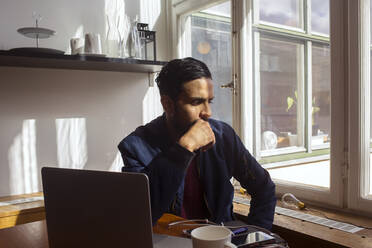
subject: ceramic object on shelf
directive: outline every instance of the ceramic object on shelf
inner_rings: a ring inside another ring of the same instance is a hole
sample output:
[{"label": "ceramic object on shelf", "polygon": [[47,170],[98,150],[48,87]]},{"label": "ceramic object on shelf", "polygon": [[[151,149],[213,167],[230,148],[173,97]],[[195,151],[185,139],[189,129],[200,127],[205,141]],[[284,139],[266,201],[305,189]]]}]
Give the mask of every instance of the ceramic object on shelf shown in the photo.
[{"label": "ceramic object on shelf", "polygon": [[63,55],[64,53],[64,51],[59,50],[50,48],[46,48],[28,47],[21,47],[19,48],[15,48],[8,50],[11,52],[22,54],[22,55],[27,54],[59,54]]},{"label": "ceramic object on shelf", "polygon": [[45,39],[56,34],[56,32],[55,31],[50,29],[44,28],[39,27],[39,20],[40,22],[42,18],[43,17],[35,12],[33,12],[33,16],[35,19],[35,27],[25,27],[17,29],[17,32],[25,36],[26,37],[31,38],[36,40],[36,47],[39,48],[39,39]]},{"label": "ceramic object on shelf", "polygon": [[19,33],[29,38],[38,39],[36,38],[43,39],[48,38],[56,34],[57,33],[53,30],[45,28],[35,27],[23,27],[25,28],[20,28],[16,31]]}]

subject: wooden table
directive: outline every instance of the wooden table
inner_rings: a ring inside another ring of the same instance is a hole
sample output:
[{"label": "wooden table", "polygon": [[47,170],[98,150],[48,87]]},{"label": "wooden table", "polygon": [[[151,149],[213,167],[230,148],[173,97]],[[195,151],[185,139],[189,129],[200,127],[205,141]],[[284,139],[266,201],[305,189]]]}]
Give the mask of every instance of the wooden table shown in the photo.
[{"label": "wooden table", "polygon": [[[365,229],[354,234],[303,221],[282,215],[275,214],[273,226],[273,231],[279,234],[290,244],[290,247],[299,247],[303,248],[310,247],[343,247],[372,248],[372,230]],[[37,246],[42,243],[48,244],[45,231],[45,221],[39,221],[45,219],[44,206],[43,200],[38,202],[28,203],[4,207],[0,207],[0,243],[0,247],[48,247],[46,246]],[[336,211],[318,208],[313,207],[330,217],[345,222],[350,222],[355,225],[372,226],[372,218],[363,217]],[[158,225],[154,227],[154,232],[167,234],[176,236],[181,234],[181,227],[172,229],[167,229],[167,223],[181,219],[178,217],[169,215],[165,215],[158,221]],[[243,221],[249,213],[249,207],[242,204],[234,203],[234,211]],[[0,201],[22,198],[22,197],[39,196],[43,193],[35,193],[37,194],[24,195],[2,198],[0,198]],[[4,239],[11,244],[15,241],[14,246],[3,246]],[[25,246],[15,246],[18,244],[28,244]],[[18,225],[26,222],[34,222],[28,224]],[[13,228],[1,229],[1,228],[16,226]],[[311,214],[322,216],[316,213],[308,213]],[[241,197],[247,197],[244,195],[238,195]],[[279,207],[282,203],[278,202]]]},{"label": "wooden table", "polygon": [[[37,221],[19,225],[10,228],[0,229],[0,248],[10,248],[49,248],[47,235],[46,220],[40,220],[42,221]],[[180,217],[168,214],[164,214],[159,220],[157,225],[152,228],[154,233],[164,234],[181,237],[184,236],[181,226],[177,227],[168,228],[168,223],[169,223],[183,219]]]},{"label": "wooden table", "polygon": [[46,227],[46,220],[31,222],[30,223],[18,225],[10,228],[0,229],[0,247],[13,248],[45,248],[49,247],[48,245],[48,241]]},{"label": "wooden table", "polygon": [[[37,201],[33,202],[4,206],[0,206],[0,229],[10,227],[17,225],[31,222],[45,219],[44,201]],[[43,196],[42,192],[37,193],[13,196],[3,197],[0,198],[0,202],[8,201],[17,199],[34,197],[39,196]]]}]

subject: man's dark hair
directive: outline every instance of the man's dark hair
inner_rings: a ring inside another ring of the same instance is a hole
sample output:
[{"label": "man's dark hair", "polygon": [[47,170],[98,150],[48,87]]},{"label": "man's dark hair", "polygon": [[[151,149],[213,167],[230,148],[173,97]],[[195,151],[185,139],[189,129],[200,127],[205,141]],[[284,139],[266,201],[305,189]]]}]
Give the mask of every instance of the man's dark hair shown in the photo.
[{"label": "man's dark hair", "polygon": [[187,82],[200,78],[204,77],[205,78],[212,79],[211,73],[205,63],[196,59],[189,57],[181,59],[175,59],[168,62],[162,69],[156,79],[156,82],[159,88],[160,94],[169,96],[171,99],[176,100],[179,95],[182,91],[182,85]]}]

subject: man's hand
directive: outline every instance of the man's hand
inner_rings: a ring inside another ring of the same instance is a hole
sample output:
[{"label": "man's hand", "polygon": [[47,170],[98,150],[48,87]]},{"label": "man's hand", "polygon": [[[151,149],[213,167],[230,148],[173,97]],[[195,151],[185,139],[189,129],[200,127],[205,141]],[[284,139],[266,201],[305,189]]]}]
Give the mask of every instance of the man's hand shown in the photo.
[{"label": "man's hand", "polygon": [[212,147],[215,143],[215,137],[213,132],[208,122],[201,119],[200,119],[195,122],[183,136],[179,139],[178,143],[183,147],[187,149],[192,152],[196,151],[196,150],[200,149],[203,151],[205,151]]}]

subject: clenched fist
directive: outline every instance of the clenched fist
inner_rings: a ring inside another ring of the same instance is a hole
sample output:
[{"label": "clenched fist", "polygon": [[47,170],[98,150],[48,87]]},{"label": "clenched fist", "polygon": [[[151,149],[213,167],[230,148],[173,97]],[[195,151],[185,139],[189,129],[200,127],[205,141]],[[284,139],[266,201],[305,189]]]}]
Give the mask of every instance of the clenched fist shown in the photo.
[{"label": "clenched fist", "polygon": [[203,151],[205,151],[211,147],[215,144],[215,137],[213,132],[208,122],[201,119],[199,119],[189,128],[179,140],[178,143],[183,147],[187,149],[192,152],[196,151],[196,150],[200,149]]}]

